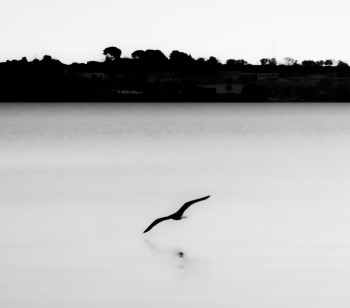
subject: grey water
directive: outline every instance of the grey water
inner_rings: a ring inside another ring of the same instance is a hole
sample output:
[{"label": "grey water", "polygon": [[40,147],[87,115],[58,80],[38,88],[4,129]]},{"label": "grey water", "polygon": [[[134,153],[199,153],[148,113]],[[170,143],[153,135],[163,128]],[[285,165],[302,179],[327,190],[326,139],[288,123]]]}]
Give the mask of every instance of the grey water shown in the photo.
[{"label": "grey water", "polygon": [[[254,307],[318,307],[350,307],[350,261],[350,105],[342,104],[54,104],[1,104],[0,113],[0,307],[66,308],[109,307]],[[142,233],[154,219],[174,213],[184,202],[211,194],[210,198],[189,208],[185,220],[163,222],[147,233]]]}]

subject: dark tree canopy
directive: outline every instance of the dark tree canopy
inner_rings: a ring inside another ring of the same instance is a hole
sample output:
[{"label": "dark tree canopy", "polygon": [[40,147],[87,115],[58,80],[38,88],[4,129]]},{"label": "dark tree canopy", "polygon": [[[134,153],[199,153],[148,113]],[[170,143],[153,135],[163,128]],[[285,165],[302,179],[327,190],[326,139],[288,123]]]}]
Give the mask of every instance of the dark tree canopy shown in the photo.
[{"label": "dark tree canopy", "polygon": [[202,57],[199,58],[195,61],[200,64],[203,64],[207,61]]},{"label": "dark tree canopy", "polygon": [[144,56],[147,62],[151,63],[158,64],[167,60],[167,57],[161,52],[163,51],[157,50],[146,50],[144,54]]},{"label": "dark tree canopy", "polygon": [[272,66],[276,66],[277,64],[277,62],[275,58],[264,58],[260,60],[261,65],[265,66],[267,65]]},{"label": "dark tree canopy", "polygon": [[226,65],[228,65],[230,67],[234,67],[239,66],[248,65],[248,62],[242,59],[237,60],[235,59],[229,59],[226,61]]},{"label": "dark tree canopy", "polygon": [[302,60],[302,65],[303,67],[307,67],[309,68],[318,66],[318,65],[315,61],[309,60],[304,60],[303,62]]},{"label": "dark tree canopy", "polygon": [[[42,60],[40,62],[42,66],[47,67],[57,67],[63,65],[59,60],[54,59],[49,55],[44,55]],[[22,60],[23,62],[23,59]]]},{"label": "dark tree canopy", "polygon": [[42,61],[47,62],[49,62],[53,60],[51,56],[49,55],[44,55]]},{"label": "dark tree canopy", "polygon": [[340,60],[339,60],[337,65],[338,67],[347,68],[349,67],[348,63],[344,62]]},{"label": "dark tree canopy", "polygon": [[142,50],[137,50],[133,52],[131,56],[132,56],[133,59],[135,59],[139,60],[143,58],[144,57],[144,53],[146,53]]},{"label": "dark tree canopy", "polygon": [[194,60],[191,55],[186,54],[186,53],[175,50],[170,54],[170,58],[169,56],[171,62],[176,65],[187,65],[194,62]]},{"label": "dark tree canopy", "polygon": [[164,63],[168,60],[166,56],[159,50],[150,50],[150,49],[145,51],[141,50],[134,51],[132,54],[132,58],[136,60],[140,60],[143,64],[150,65],[158,65]]},{"label": "dark tree canopy", "polygon": [[216,65],[220,63],[218,59],[216,57],[212,56],[206,61],[209,65],[210,64]]},{"label": "dark tree canopy", "polygon": [[106,57],[106,61],[110,60],[113,61],[120,59],[122,53],[120,49],[116,47],[110,46],[112,47],[105,48],[103,51],[103,53]]}]

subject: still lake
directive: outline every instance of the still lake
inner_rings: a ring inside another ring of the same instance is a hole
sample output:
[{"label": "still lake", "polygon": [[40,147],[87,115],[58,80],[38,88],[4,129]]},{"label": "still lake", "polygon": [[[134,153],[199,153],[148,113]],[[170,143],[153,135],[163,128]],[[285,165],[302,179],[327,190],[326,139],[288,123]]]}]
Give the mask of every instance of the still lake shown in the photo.
[{"label": "still lake", "polygon": [[[343,104],[59,104],[0,104],[0,307],[23,308],[187,307],[294,308],[350,307],[350,105]],[[183,203],[210,194],[210,198],[189,208],[183,221],[164,221],[147,233],[142,233],[154,219],[175,212]]]}]

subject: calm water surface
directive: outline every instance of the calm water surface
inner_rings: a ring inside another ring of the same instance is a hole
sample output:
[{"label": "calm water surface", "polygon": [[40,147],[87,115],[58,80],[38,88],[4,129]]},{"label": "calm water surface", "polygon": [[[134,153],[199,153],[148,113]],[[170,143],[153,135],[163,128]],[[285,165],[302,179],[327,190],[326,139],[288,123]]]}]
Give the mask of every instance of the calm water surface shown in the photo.
[{"label": "calm water surface", "polygon": [[[242,307],[295,308],[350,307],[350,104],[279,104],[131,105],[95,104],[53,105],[25,105],[0,105],[0,307],[66,308],[109,307]],[[185,202],[209,194],[211,198],[190,208],[185,221],[165,221],[146,234],[141,233],[155,218],[173,213]]]}]

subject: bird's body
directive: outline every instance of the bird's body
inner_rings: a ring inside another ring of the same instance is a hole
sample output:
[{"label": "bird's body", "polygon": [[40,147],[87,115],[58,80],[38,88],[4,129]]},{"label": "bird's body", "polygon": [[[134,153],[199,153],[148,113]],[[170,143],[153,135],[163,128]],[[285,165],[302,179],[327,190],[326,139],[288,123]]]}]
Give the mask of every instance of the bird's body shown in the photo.
[{"label": "bird's body", "polygon": [[180,220],[187,217],[184,217],[183,215],[184,211],[190,206],[195,203],[201,201],[208,199],[210,196],[211,195],[208,196],[190,201],[185,203],[178,211],[172,214],[171,215],[156,219],[144,232],[145,233],[149,231],[156,225],[161,222],[165,220],[171,219],[176,220]]}]

